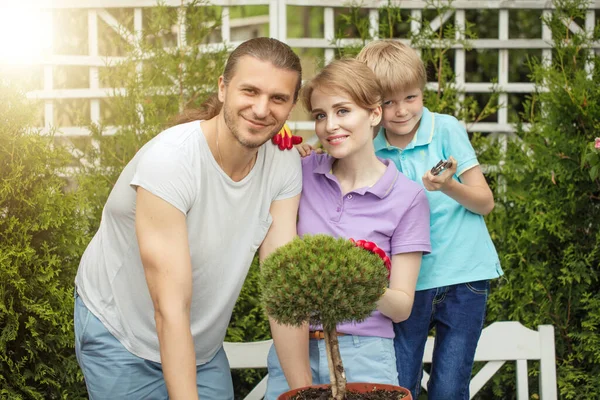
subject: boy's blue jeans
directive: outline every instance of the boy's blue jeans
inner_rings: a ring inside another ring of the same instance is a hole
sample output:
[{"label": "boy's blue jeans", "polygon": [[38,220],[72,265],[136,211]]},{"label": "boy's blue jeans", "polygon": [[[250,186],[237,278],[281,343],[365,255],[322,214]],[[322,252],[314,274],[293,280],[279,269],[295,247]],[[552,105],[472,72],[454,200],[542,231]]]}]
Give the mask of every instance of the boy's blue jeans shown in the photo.
[{"label": "boy's blue jeans", "polygon": [[422,362],[425,345],[430,329],[435,327],[435,340],[430,377],[427,387],[428,400],[445,400],[449,399],[460,400],[469,400],[469,385],[475,352],[485,318],[486,306],[489,290],[489,280],[484,280],[419,291],[415,292],[415,298],[411,315],[406,321],[393,325],[396,336],[394,342],[397,364],[399,384],[411,390],[413,398],[417,399],[420,391],[423,367]]},{"label": "boy's blue jeans", "polygon": [[[99,319],[90,312],[80,297],[76,295],[74,316],[75,334],[75,349],[78,362],[83,371],[90,400],[102,400],[106,399],[115,400],[127,399],[136,400],[168,400],[168,395],[161,365],[158,363],[143,359],[129,352],[106,328]],[[212,360],[205,364],[197,366],[197,386],[200,399],[217,399],[222,400],[233,399],[233,389],[229,365],[222,347]]]}]

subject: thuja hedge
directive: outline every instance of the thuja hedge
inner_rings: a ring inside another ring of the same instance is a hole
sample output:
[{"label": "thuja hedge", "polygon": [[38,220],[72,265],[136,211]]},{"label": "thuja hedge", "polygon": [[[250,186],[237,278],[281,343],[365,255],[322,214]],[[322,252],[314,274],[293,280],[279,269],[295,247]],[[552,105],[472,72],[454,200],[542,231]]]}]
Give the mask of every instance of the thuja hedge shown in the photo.
[{"label": "thuja hedge", "polygon": [[54,147],[52,137],[39,135],[28,130],[34,111],[14,89],[0,83],[0,398],[15,399],[46,399],[82,397],[84,392],[73,350],[72,316],[73,312],[73,281],[75,269],[82,251],[89,238],[85,234],[83,211],[77,193],[65,191],[64,169],[70,161],[70,155],[61,147]]},{"label": "thuja hedge", "polygon": [[[552,324],[555,328],[559,397],[567,399],[600,398],[600,222],[600,182],[586,156],[595,138],[600,136],[600,57],[593,51],[588,50],[592,40],[599,37],[600,31],[574,34],[565,28],[564,21],[578,21],[586,16],[583,1],[559,1],[554,13],[545,21],[551,29],[554,41],[553,60],[547,64],[533,59],[531,63],[532,77],[538,88],[524,106],[532,122],[529,130],[518,127],[518,140],[510,141],[501,171],[505,190],[498,194],[496,210],[487,220],[501,257],[506,277],[498,282],[491,294],[488,320],[515,320],[533,328],[541,324]],[[492,391],[495,397],[513,398],[514,378],[508,374],[496,379]],[[537,387],[532,387],[532,393],[537,393]]]}]

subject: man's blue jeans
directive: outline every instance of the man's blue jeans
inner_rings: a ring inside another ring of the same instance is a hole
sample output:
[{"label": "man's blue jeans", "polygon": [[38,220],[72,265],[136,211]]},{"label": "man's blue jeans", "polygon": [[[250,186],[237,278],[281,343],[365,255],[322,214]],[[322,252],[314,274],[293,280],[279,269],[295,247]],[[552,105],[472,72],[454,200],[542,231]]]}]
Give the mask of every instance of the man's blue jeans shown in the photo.
[{"label": "man's blue jeans", "polygon": [[411,390],[414,399],[418,399],[423,368],[422,362],[425,344],[430,330],[435,327],[435,340],[430,377],[427,387],[428,400],[469,400],[469,386],[475,352],[485,318],[486,305],[489,292],[489,281],[485,280],[420,291],[416,292],[411,316],[406,321],[393,325],[396,336],[394,342],[397,364],[399,384]]},{"label": "man's blue jeans", "polygon": [[[106,399],[115,400],[168,400],[168,395],[161,364],[143,359],[129,352],[106,328],[99,319],[90,312],[80,297],[76,295],[74,318],[75,332],[75,347],[77,359],[84,375],[90,400],[102,400]],[[212,360],[205,364],[197,366],[197,386],[200,399],[207,400],[225,400],[234,398],[230,369],[224,350],[221,348]]]}]

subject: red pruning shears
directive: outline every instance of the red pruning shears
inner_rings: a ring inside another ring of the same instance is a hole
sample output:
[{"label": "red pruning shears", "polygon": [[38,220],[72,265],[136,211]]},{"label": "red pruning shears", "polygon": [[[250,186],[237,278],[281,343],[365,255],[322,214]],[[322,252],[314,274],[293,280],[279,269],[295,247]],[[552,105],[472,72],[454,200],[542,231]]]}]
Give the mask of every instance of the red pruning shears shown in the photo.
[{"label": "red pruning shears", "polygon": [[281,130],[272,138],[272,142],[278,146],[280,150],[290,150],[294,147],[292,146],[302,143],[302,137],[293,135],[290,129],[286,123]]}]

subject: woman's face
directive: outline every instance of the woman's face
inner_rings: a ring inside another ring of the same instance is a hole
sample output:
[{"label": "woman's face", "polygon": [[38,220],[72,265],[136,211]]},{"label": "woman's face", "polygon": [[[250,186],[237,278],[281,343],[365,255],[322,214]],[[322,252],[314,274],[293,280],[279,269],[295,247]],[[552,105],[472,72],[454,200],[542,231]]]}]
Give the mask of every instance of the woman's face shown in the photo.
[{"label": "woman's face", "polygon": [[348,94],[341,92],[337,94],[332,94],[316,89],[311,94],[312,117],[315,121],[315,127],[316,133],[325,150],[334,158],[341,159],[358,152],[369,146],[372,147],[373,133],[373,128],[378,125],[381,119],[381,106],[371,111],[357,105]]}]

